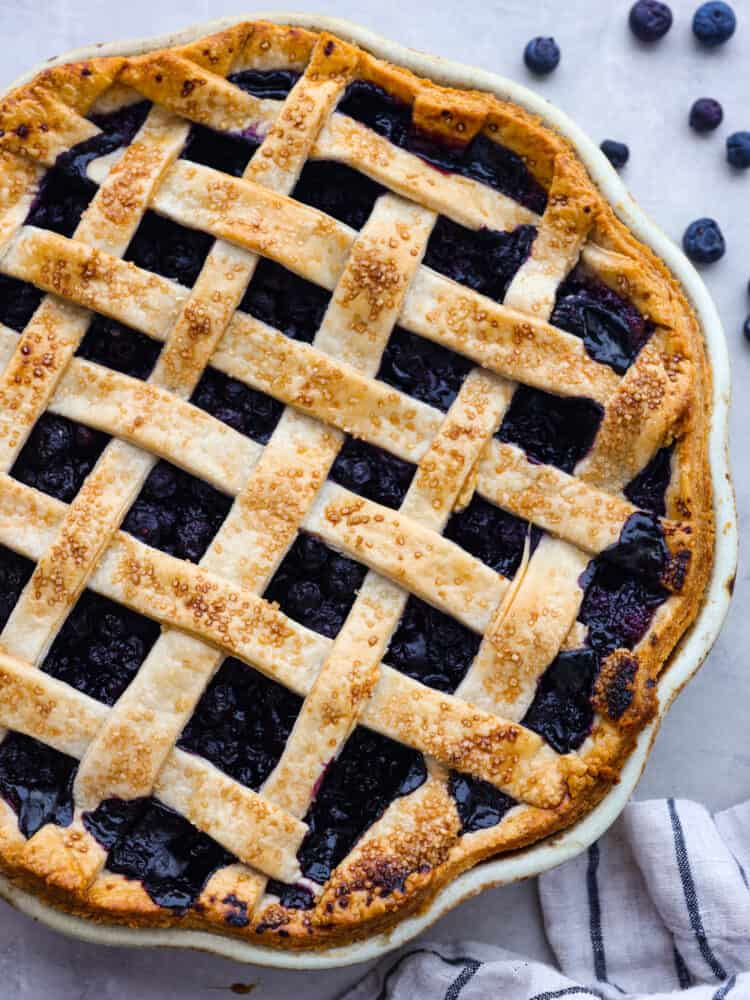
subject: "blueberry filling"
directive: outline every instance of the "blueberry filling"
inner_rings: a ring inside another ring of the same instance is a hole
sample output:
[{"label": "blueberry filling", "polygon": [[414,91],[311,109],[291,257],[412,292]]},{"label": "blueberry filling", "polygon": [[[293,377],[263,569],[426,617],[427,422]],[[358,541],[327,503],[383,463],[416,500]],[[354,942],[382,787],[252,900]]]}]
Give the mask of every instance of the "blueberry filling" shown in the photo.
[{"label": "blueberry filling", "polygon": [[80,357],[97,363],[132,377],[145,380],[151,374],[161,349],[161,344],[142,333],[103,316],[96,315],[76,353]]},{"label": "blueberry filling", "polygon": [[193,124],[181,157],[195,163],[201,164],[236,177],[241,177],[259,144],[257,140],[232,133],[221,133],[201,125]]},{"label": "blueberry filling", "polygon": [[334,639],[347,617],[366,572],[364,566],[332,551],[322,542],[310,535],[300,532],[272,579],[264,595],[266,600],[277,602],[282,611],[305,626]]},{"label": "blueberry filling", "polygon": [[267,892],[279,897],[280,904],[287,908],[305,910],[312,909],[315,903],[315,899],[311,890],[303,886],[283,883],[275,880],[269,880],[267,887]]},{"label": "blueberry filling", "polygon": [[449,792],[454,798],[464,834],[495,826],[517,802],[488,782],[454,771],[450,775]]},{"label": "blueberry filling", "polygon": [[376,85],[360,79],[350,84],[338,106],[338,111],[361,122],[396,145],[415,154],[441,171],[463,175],[495,188],[539,214],[543,213],[546,203],[546,192],[529,171],[521,157],[480,134],[465,146],[452,145],[419,131],[413,125],[411,108]]},{"label": "blueberry filling", "polygon": [[559,753],[567,753],[579,747],[591,730],[593,719],[593,709],[591,698],[600,666],[600,653],[592,647],[561,651],[547,669],[540,680],[535,697],[523,720],[523,725],[537,732]]},{"label": "blueberry filling", "polygon": [[40,303],[43,296],[42,292],[33,285],[5,275],[0,275],[0,322],[18,332],[22,331],[30,320]]},{"label": "blueberry filling", "polygon": [[145,213],[127,250],[125,259],[144,269],[174,280],[188,287],[193,287],[213,243],[213,237],[206,233],[185,227],[168,219],[159,216],[150,210]]},{"label": "blueberry filling", "polygon": [[11,475],[20,481],[65,502],[70,502],[78,492],[85,479],[90,473],[109,439],[107,435],[62,417],[45,413],[38,420],[11,470]]},{"label": "blueberry filling", "polygon": [[520,564],[527,536],[530,531],[530,552],[534,550],[542,534],[538,528],[490,503],[475,494],[466,509],[453,515],[449,521],[444,534],[449,539],[499,573],[509,578],[514,576]]},{"label": "blueberry filling", "polygon": [[619,567],[627,573],[642,576],[653,583],[657,583],[662,580],[669,564],[669,553],[661,526],[656,516],[642,511],[636,511],[627,519],[617,542],[602,551],[600,558]]},{"label": "blueberry filling", "polygon": [[284,70],[280,69],[268,70],[247,69],[229,75],[228,80],[249,94],[262,99],[274,99],[281,100],[285,98],[299,78],[300,74],[293,70]]},{"label": "blueberry filling", "polygon": [[236,659],[227,659],[204,693],[178,741],[179,747],[202,756],[243,785],[257,790],[268,777],[281,756],[301,706],[299,697]]},{"label": "blueberry filling", "polygon": [[78,764],[76,760],[30,737],[18,733],[10,732],[0,745],[0,793],[17,814],[19,828],[24,837],[31,838],[44,824],[51,823],[61,826],[69,826],[73,817],[73,781]]},{"label": "blueberry filling", "polygon": [[354,438],[347,438],[330,471],[330,478],[350,490],[369,499],[394,509],[398,509],[402,503],[416,471],[416,466],[389,453],[375,446]]},{"label": "blueberry filling", "polygon": [[262,444],[266,444],[282,415],[284,406],[272,397],[253,389],[208,366],[189,401],[235,429]]},{"label": "blueberry filling", "polygon": [[454,280],[498,302],[502,301],[513,277],[528,257],[536,234],[536,228],[528,225],[520,226],[511,232],[502,232],[489,229],[470,230],[440,215],[429,239],[424,259],[426,265]]},{"label": "blueberry filling", "polygon": [[43,177],[37,194],[26,217],[25,224],[53,231],[68,238],[72,237],[85,210],[96,192],[95,184],[85,180],[79,180],[76,175],[69,173],[58,167],[52,167]]},{"label": "blueberry filling", "polygon": [[268,259],[264,258],[259,261],[252,280],[239,306],[240,310],[247,312],[293,339],[310,343],[321,325],[331,294]]},{"label": "blueberry filling", "polygon": [[515,392],[497,435],[499,440],[521,446],[531,460],[554,465],[567,472],[572,472],[576,465],[590,449],[602,418],[603,410],[597,403],[588,399],[571,397],[559,397],[525,386],[520,386]]},{"label": "blueberry filling", "polygon": [[481,639],[460,623],[415,597],[410,596],[401,619],[393,636],[384,659],[393,667],[429,687],[452,694],[463,679],[478,651]]},{"label": "blueberry filling", "polygon": [[294,199],[309,205],[333,217],[358,230],[362,228],[372,212],[376,200],[385,190],[381,185],[346,165],[325,161],[308,161],[304,167],[292,195]]},{"label": "blueberry filling", "polygon": [[85,589],[70,613],[53,643],[42,665],[44,671],[99,701],[112,705],[126,689],[159,635],[160,630],[157,624],[122,606]]},{"label": "blueberry filling", "polygon": [[583,339],[586,351],[595,360],[608,365],[621,375],[628,369],[652,334],[655,327],[631,303],[621,297],[600,280],[578,268],[566,280],[560,287],[550,322],[555,325]]},{"label": "blueberry filling", "polygon": [[671,460],[673,447],[669,446],[659,450],[644,468],[626,487],[624,491],[625,495],[633,504],[642,509],[663,517],[666,513],[665,495],[671,479]]},{"label": "blueberry filling", "polygon": [[451,406],[473,364],[467,359],[445,347],[409,332],[397,326],[392,333],[382,357],[377,378],[415,398],[445,411]]},{"label": "blueberry filling", "polygon": [[621,568],[600,557],[589,564],[580,581],[585,593],[578,619],[589,628],[587,644],[603,656],[618,648],[632,649],[646,633],[655,611],[667,598],[668,592],[660,586],[638,577],[626,574]]},{"label": "blueberry filling", "polygon": [[91,161],[130,144],[145,120],[151,105],[149,101],[141,101],[106,114],[93,115],[89,118],[102,132],[78,144],[61,154],[56,160],[55,167],[59,169],[81,184],[88,185],[92,183],[88,179],[86,171]]},{"label": "blueberry filling", "polygon": [[138,799],[127,802],[116,799],[103,801],[94,812],[84,814],[84,823],[89,832],[108,850],[107,869],[126,878],[139,880],[155,904],[183,912],[194,904],[211,875],[218,869],[234,862],[234,857],[208,836],[195,828],[185,819],[154,799]]},{"label": "blueberry filling", "polygon": [[33,573],[34,563],[0,544],[0,630],[4,627],[23,589]]},{"label": "blueberry filling", "polygon": [[305,818],[310,827],[298,855],[304,875],[317,883],[324,884],[334,868],[349,852],[358,839],[382,814],[393,799],[412,792],[426,780],[426,769],[420,753],[359,726],[349,739],[340,754],[329,766],[325,773],[316,797]]},{"label": "blueberry filling", "polygon": [[154,467],[123,522],[123,528],[144,543],[176,557],[194,562],[199,562],[231,508],[232,499],[202,481],[162,460]]}]

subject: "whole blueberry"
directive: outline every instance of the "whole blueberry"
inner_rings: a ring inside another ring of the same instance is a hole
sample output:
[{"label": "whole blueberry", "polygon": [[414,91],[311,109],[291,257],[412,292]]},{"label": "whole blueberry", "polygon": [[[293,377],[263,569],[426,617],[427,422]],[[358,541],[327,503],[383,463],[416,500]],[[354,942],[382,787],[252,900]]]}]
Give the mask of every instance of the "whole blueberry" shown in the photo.
[{"label": "whole blueberry", "polygon": [[711,98],[700,98],[692,105],[689,116],[689,125],[696,131],[701,133],[712,131],[719,126],[723,118],[723,109],[719,102]]},{"label": "whole blueberry", "polygon": [[663,37],[669,30],[672,24],[672,12],[668,5],[657,0],[638,0],[630,10],[629,19],[630,29],[636,37],[645,42],[653,42]]},{"label": "whole blueberry", "polygon": [[750,315],[748,315],[745,320],[743,326],[743,333],[746,339],[750,342]]},{"label": "whole blueberry", "polygon": [[726,153],[728,162],[733,166],[742,169],[750,168],[750,132],[746,131],[738,131],[729,136],[726,141]]},{"label": "whole blueberry", "polygon": [[702,5],[696,10],[692,24],[692,29],[695,36],[702,44],[708,47],[713,47],[723,44],[733,35],[736,28],[736,18],[733,10],[728,4],[720,2],[709,2]]},{"label": "whole blueberry", "polygon": [[699,263],[710,263],[719,260],[725,253],[725,241],[718,224],[715,220],[708,218],[701,218],[691,223],[687,228],[683,237],[683,248],[690,259]]},{"label": "whole blueberry", "polygon": [[627,145],[621,142],[614,140],[607,139],[602,142],[600,146],[601,150],[615,169],[620,169],[626,164],[629,158],[629,149]]},{"label": "whole blueberry", "polygon": [[538,36],[529,41],[524,51],[524,61],[528,69],[538,75],[546,75],[553,71],[559,63],[561,52],[553,37],[544,37]]}]

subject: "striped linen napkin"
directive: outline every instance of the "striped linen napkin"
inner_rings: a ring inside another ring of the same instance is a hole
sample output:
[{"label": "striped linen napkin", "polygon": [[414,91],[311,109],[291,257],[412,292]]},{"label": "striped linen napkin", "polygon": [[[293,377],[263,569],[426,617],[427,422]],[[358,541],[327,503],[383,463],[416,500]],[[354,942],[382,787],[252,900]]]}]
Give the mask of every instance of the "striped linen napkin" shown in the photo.
[{"label": "striped linen napkin", "polygon": [[534,1000],[620,1000],[624,997],[658,1000],[668,997],[684,1000],[750,1000],[750,801],[712,816],[700,803],[673,799],[631,803],[605,837],[579,857],[540,877],[539,886],[545,929],[560,969],[532,962],[490,945],[471,942],[448,944],[413,943],[397,958],[390,956],[346,994],[346,1000]]}]

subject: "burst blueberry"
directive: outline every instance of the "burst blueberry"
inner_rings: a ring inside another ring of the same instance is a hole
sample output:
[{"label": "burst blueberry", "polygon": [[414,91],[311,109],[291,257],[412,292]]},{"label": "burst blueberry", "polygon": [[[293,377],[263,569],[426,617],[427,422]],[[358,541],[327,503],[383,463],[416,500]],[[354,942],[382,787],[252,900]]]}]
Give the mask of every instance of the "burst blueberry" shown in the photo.
[{"label": "burst blueberry", "polygon": [[724,2],[709,2],[702,5],[697,9],[693,18],[692,29],[695,36],[705,47],[715,47],[724,43],[734,34],[736,27],[736,17],[732,8]]},{"label": "burst blueberry", "polygon": [[524,51],[524,63],[530,71],[538,75],[546,75],[554,71],[560,61],[561,52],[554,38],[538,36],[529,41]]},{"label": "burst blueberry", "polygon": [[715,220],[708,218],[701,218],[691,223],[687,228],[683,236],[683,247],[688,257],[695,262],[704,264],[717,261],[724,255],[726,247],[724,237],[718,224]]},{"label": "burst blueberry", "polygon": [[668,5],[657,0],[638,0],[630,10],[629,19],[630,29],[637,38],[644,42],[654,42],[666,35],[672,24],[672,12]]},{"label": "burst blueberry", "polygon": [[692,105],[689,116],[689,124],[695,131],[703,133],[715,130],[721,123],[723,119],[723,110],[721,105],[717,100],[710,98],[700,98]]},{"label": "burst blueberry", "polygon": [[746,131],[738,131],[729,136],[726,141],[726,153],[728,162],[734,167],[741,169],[746,169],[750,168],[750,132]]},{"label": "burst blueberry", "polygon": [[602,142],[600,146],[601,150],[615,169],[620,169],[627,163],[630,153],[628,146],[621,142],[614,140],[607,139]]}]

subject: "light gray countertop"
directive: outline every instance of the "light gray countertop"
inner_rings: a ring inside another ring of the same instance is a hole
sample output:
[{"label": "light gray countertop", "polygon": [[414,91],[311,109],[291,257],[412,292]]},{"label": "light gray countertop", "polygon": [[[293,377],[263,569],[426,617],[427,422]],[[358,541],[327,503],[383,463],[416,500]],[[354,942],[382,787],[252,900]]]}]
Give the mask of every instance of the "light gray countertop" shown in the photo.
[{"label": "light gray countertop", "polygon": [[[724,322],[733,364],[733,466],[742,533],[750,505],[750,462],[746,456],[750,346],[743,341],[740,324],[750,309],[750,172],[732,172],[724,160],[724,138],[732,131],[750,128],[750,0],[733,0],[740,22],[736,36],[722,51],[702,51],[694,43],[688,24],[698,0],[672,0],[676,23],[667,38],[651,49],[633,41],[625,24],[630,0],[463,0],[417,0],[396,4],[373,0],[352,0],[327,7],[318,0],[294,0],[291,7],[349,18],[405,44],[497,72],[534,87],[569,114],[597,141],[609,137],[629,143],[632,158],[622,175],[639,203],[678,242],[687,223],[698,216],[713,216],[722,224],[728,247],[726,258],[703,272]],[[329,972],[295,973],[257,969],[198,953],[103,948],[65,939],[0,903],[0,998],[67,1000],[137,997],[141,1000],[178,996],[183,1000],[212,1000],[234,983],[258,983],[252,998],[281,998],[296,993],[312,1000],[332,998],[363,973],[365,966]],[[750,593],[747,572],[741,562],[733,606],[721,636],[704,667],[674,705],[662,729],[636,794],[640,798],[672,795],[698,799],[714,810],[750,796],[750,750],[747,746],[746,706],[750,700],[750,678],[743,659],[750,642],[750,618],[742,609]],[[46,57],[92,42],[150,35],[249,10],[237,0],[221,5],[199,0],[0,0],[3,61],[0,67],[0,87]],[[533,882],[487,892],[443,918],[431,932],[434,939],[475,938],[500,944],[534,958],[549,958]],[[559,71],[541,82],[529,78],[520,56],[527,40],[537,34],[554,34],[563,50]],[[716,134],[698,138],[687,127],[687,112],[694,98],[717,97],[725,108],[725,120]]]}]

